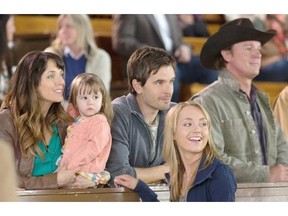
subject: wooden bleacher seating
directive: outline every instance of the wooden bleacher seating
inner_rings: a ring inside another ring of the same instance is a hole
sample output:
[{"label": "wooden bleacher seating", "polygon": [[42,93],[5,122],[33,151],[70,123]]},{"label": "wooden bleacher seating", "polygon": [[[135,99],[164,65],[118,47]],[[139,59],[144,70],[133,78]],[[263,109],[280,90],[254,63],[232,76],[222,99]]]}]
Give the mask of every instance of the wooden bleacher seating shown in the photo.
[{"label": "wooden bleacher seating", "polygon": [[[50,16],[40,15],[15,15],[15,19],[16,35],[25,35],[46,34],[54,34],[57,30],[57,22],[58,16],[54,16],[48,15]],[[108,18],[91,18],[92,25],[96,36],[111,36],[112,30],[112,19]]]},{"label": "wooden bleacher seating", "polygon": [[194,56],[195,55],[199,55],[203,46],[207,39],[208,38],[198,37],[183,37],[183,41],[187,44],[189,44],[192,48]]},{"label": "wooden bleacher seating", "polygon": [[93,18],[95,19],[91,19],[92,24],[96,37],[103,36],[105,36],[111,38],[112,32],[112,19],[107,18],[103,19],[105,18],[98,19],[100,18]]},{"label": "wooden bleacher seating", "polygon": [[[236,202],[273,202],[288,201],[288,183],[240,183],[236,186],[238,187],[236,193]],[[157,185],[155,186],[151,186],[149,187],[157,193],[159,201],[168,202],[170,197],[168,187],[165,185]]]},{"label": "wooden bleacher seating", "polygon": [[15,31],[16,36],[19,35],[25,35],[44,34],[48,34],[55,33],[57,30],[57,24],[56,26],[57,20],[57,16],[27,15],[15,15],[14,17],[16,32]]},{"label": "wooden bleacher seating", "polygon": [[270,100],[270,104],[273,105],[280,92],[288,85],[288,82],[276,82],[258,81],[256,82],[257,81],[253,82],[256,87],[269,94]]},{"label": "wooden bleacher seating", "polygon": [[[15,28],[16,26],[15,39],[16,49],[13,54],[13,60],[15,66],[23,55],[32,50],[43,50],[50,45],[51,41],[55,38],[57,27],[57,16],[33,15],[15,15]],[[127,93],[128,91],[127,80],[123,81],[123,79],[119,70],[121,68],[120,63],[120,59],[118,55],[112,48],[111,36],[112,32],[112,19],[106,16],[103,18],[91,17],[91,20],[95,35],[95,39],[98,46],[106,50],[110,55],[113,63],[112,68],[111,99]],[[199,54],[203,45],[207,38],[188,38],[183,38],[185,42],[192,46],[194,54]],[[210,24],[216,26],[219,24]]]},{"label": "wooden bleacher seating", "polygon": [[207,25],[207,29],[210,35],[212,35],[216,33],[219,29],[221,26],[221,24],[212,23],[214,24],[209,24]]},{"label": "wooden bleacher seating", "polygon": [[137,194],[130,190],[125,188],[97,188],[93,189],[62,189],[40,190],[29,190],[17,191],[18,201],[23,202],[139,202],[140,200]]},{"label": "wooden bleacher seating", "polygon": [[[37,34],[39,33],[44,34],[55,33],[56,31],[57,15],[54,16],[52,15],[47,16],[43,15],[15,15],[16,34]],[[112,30],[112,16],[91,15],[91,19],[92,25],[96,35],[105,36],[111,36]],[[219,28],[223,23],[223,19],[221,14],[207,14],[203,16],[203,17],[207,24],[207,27],[210,34],[214,34]]]},{"label": "wooden bleacher seating", "polygon": [[[15,66],[20,59],[20,58],[28,52],[32,50],[43,50],[49,46],[50,46],[51,41],[55,38],[57,29],[57,22],[58,16],[32,15],[15,15],[15,25],[16,29],[15,36],[15,49],[13,52],[13,61]],[[111,91],[110,91],[112,99],[116,97],[128,93],[127,81],[123,82],[120,71],[119,72],[120,64],[120,60],[118,54],[113,51],[112,46],[111,38],[112,30],[112,19],[106,16],[102,18],[97,18],[100,16],[92,16],[91,21],[95,35],[95,38],[97,45],[105,50],[110,54],[112,62],[112,74]]]},{"label": "wooden bleacher seating", "polygon": [[[57,18],[57,16],[31,15],[15,15],[15,21],[16,31],[15,36],[16,50],[14,52],[14,64],[15,66],[23,55],[32,50],[42,50],[49,46],[51,41],[55,37]],[[112,72],[111,95],[112,99],[116,97],[128,93],[127,81],[124,81],[119,70],[121,68],[119,56],[112,48],[111,36],[112,32],[112,21],[111,17],[106,15],[101,18],[98,15],[90,17],[95,34],[95,39],[98,46],[106,50],[110,54],[112,61]],[[272,104],[277,96],[287,83],[259,82],[255,85],[269,94],[271,103]],[[205,19],[208,24],[209,33],[215,33],[223,23],[222,16],[221,14],[204,14]],[[193,52],[195,55],[199,55],[203,46],[207,39],[208,38],[184,37],[183,40],[193,48]],[[182,85],[181,101],[187,100],[205,86],[196,83],[191,85]]]},{"label": "wooden bleacher seating", "polygon": [[223,14],[202,14],[202,17],[204,21],[208,24],[220,24],[220,25],[224,24],[225,20],[225,18]]}]

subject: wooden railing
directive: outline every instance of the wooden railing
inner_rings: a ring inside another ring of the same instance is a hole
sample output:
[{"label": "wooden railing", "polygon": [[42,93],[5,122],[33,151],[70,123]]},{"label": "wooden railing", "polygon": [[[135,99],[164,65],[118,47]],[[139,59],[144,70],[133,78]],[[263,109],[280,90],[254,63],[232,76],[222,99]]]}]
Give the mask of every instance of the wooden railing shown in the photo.
[{"label": "wooden railing", "polygon": [[[288,201],[288,183],[239,183],[237,186],[236,197],[236,201],[239,202],[273,202]],[[168,202],[170,196],[169,191],[167,185],[158,185],[154,186],[150,186],[150,188],[154,190],[157,194],[160,201]]]},{"label": "wooden railing", "polygon": [[287,202],[288,200],[288,183],[241,183],[243,184],[238,184],[238,188],[236,192],[236,201],[243,202],[252,202],[250,201],[259,202],[278,202],[283,201]]},{"label": "wooden railing", "polygon": [[[64,189],[42,190],[31,190],[17,191],[18,201],[27,202],[97,202],[137,202],[141,201],[136,193],[128,189],[124,188],[97,188],[95,189]],[[240,183],[237,185],[236,198],[236,202],[273,202],[288,201],[288,183]],[[156,192],[160,201],[164,202],[168,202],[170,196],[168,186],[163,184],[161,185],[150,185],[150,188]]]},{"label": "wooden railing", "polygon": [[94,189],[68,189],[34,190],[29,190],[17,191],[18,201],[27,202],[139,202],[140,200],[137,194],[132,191],[128,189],[122,188],[96,188]]}]

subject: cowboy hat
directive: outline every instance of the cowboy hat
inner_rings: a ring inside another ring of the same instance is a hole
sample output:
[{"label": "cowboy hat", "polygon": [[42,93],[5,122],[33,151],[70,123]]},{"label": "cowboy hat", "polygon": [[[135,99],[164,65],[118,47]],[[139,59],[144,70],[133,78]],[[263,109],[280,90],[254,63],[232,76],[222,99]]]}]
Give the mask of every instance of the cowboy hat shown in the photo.
[{"label": "cowboy hat", "polygon": [[263,45],[273,37],[276,33],[276,31],[271,29],[265,32],[260,31],[256,30],[252,22],[247,18],[239,18],[226,23],[222,26],[220,28],[214,35],[210,36],[204,45],[201,51],[200,58],[201,64],[207,68],[212,69],[218,69],[215,67],[215,63],[219,56],[221,51],[222,50],[231,46],[236,43],[252,40],[255,41],[259,41]]}]

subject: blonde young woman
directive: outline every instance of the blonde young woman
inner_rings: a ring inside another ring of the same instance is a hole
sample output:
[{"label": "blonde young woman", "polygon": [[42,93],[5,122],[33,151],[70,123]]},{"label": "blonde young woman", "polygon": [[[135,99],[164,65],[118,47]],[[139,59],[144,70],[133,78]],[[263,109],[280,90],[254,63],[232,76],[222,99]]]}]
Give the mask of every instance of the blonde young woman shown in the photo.
[{"label": "blonde young woman", "polygon": [[101,78],[108,92],[110,91],[111,73],[111,58],[105,50],[101,49],[96,45],[94,35],[93,28],[90,19],[88,15],[80,14],[63,14],[59,16],[57,25],[58,30],[56,39],[52,43],[50,47],[46,48],[45,52],[46,51],[54,52],[63,57],[65,64],[66,69],[65,80],[66,85],[65,90],[65,100],[68,100],[69,96],[69,91],[70,85],[73,79],[79,74],[84,72],[93,73]]},{"label": "blonde young woman", "polygon": [[[163,155],[166,162],[170,167],[170,173],[166,175],[170,189],[170,201],[181,201],[185,202],[200,201],[235,201],[235,194],[237,186],[236,181],[231,169],[218,158],[210,132],[210,118],[207,112],[197,103],[190,101],[188,102],[182,102],[172,107],[168,113],[165,122]],[[134,190],[143,201],[158,201],[157,196],[145,183],[128,175],[121,175],[114,178],[115,186],[124,186]]]}]

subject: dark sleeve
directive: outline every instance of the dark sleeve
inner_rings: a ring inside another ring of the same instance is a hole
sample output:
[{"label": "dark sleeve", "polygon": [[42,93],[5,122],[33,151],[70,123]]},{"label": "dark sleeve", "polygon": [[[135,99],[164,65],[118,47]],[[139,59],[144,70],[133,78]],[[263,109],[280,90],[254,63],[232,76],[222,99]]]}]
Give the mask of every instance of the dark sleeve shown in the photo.
[{"label": "dark sleeve", "polygon": [[114,177],[123,174],[128,174],[136,178],[136,172],[134,168],[130,164],[129,158],[130,150],[130,146],[129,141],[128,132],[127,128],[129,128],[128,122],[129,116],[127,116],[127,112],[123,106],[118,106],[114,105],[113,107],[114,113],[114,117],[113,121],[111,125],[112,145],[110,153],[108,160],[106,164],[106,168],[112,176],[109,181],[109,185],[114,188]]},{"label": "dark sleeve", "polygon": [[196,37],[208,37],[210,36],[206,25],[204,21],[202,20],[197,20],[194,25],[194,30],[195,30],[194,32]]},{"label": "dark sleeve", "polygon": [[192,25],[191,24],[187,24],[183,29],[183,36],[190,37],[209,37],[209,33],[206,27],[205,23],[202,22],[204,21],[199,21]]},{"label": "dark sleeve", "polygon": [[139,27],[140,24],[137,20],[137,15],[127,15],[129,14],[122,15],[118,14],[120,15],[114,15],[113,17],[112,40],[112,44],[114,51],[121,55],[127,57],[128,59],[133,52],[139,48],[144,46],[147,45],[142,43],[138,40],[136,32]]},{"label": "dark sleeve", "polygon": [[149,187],[147,184],[140,180],[139,180],[134,190],[134,192],[138,194],[138,195],[144,203],[145,202],[159,202],[158,198],[157,200],[158,195],[151,189]]}]

